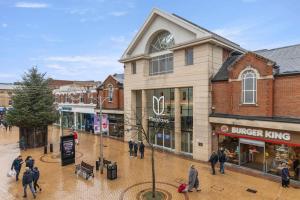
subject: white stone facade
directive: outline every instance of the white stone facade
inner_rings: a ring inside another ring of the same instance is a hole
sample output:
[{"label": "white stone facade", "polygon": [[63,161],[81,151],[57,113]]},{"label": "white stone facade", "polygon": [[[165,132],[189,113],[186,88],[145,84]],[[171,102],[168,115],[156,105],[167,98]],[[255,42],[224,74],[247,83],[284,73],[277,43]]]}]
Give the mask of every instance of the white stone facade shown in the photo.
[{"label": "white stone facade", "polygon": [[[211,128],[209,122],[209,115],[211,111],[211,97],[210,78],[217,72],[223,61],[223,49],[236,50],[236,46],[229,48],[230,44],[227,43],[223,45],[218,41],[210,40],[206,42],[196,42],[213,35],[212,33],[185,21],[173,15],[168,14],[156,9],[154,9],[139,32],[122,57],[120,61],[125,64],[124,75],[125,75],[124,86],[124,113],[131,118],[135,118],[136,100],[136,91],[140,90],[144,91],[148,89],[175,88],[175,104],[178,103],[178,96],[176,88],[193,87],[193,158],[196,159],[206,161],[211,153]],[[155,33],[160,30],[166,30],[173,34],[175,42],[175,47],[165,52],[173,52],[173,72],[171,73],[149,76],[149,57],[154,56],[148,54],[149,43]],[[180,111],[178,105],[175,105],[175,141],[175,152],[180,153],[180,132]],[[185,65],[185,45],[182,49],[179,45],[189,44],[193,49],[193,65]],[[132,74],[131,63],[136,61],[136,74]],[[128,131],[125,135],[125,140],[129,140],[132,136]],[[143,102],[146,98],[143,93],[142,104],[143,110],[145,106],[145,102]]]}]

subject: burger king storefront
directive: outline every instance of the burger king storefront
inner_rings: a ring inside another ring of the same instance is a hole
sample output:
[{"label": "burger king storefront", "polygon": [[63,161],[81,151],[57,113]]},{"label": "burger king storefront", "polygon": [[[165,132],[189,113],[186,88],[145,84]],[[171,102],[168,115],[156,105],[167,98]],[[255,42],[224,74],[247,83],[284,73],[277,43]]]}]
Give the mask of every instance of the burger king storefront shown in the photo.
[{"label": "burger king storefront", "polygon": [[212,132],[213,150],[218,151],[221,147],[225,150],[229,163],[256,170],[280,176],[282,163],[287,163],[289,167],[290,173],[292,179],[299,180],[299,174],[300,142],[300,132],[281,130],[257,127],[253,127],[229,124],[224,124],[212,123]]}]

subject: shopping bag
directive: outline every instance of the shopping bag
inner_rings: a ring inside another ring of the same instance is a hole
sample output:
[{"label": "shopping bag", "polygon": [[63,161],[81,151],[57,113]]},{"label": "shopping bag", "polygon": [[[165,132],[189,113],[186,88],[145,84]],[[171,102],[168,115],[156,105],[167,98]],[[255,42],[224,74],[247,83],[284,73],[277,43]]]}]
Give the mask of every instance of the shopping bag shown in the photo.
[{"label": "shopping bag", "polygon": [[16,174],[17,173],[13,170],[9,170],[9,172],[7,174],[8,177],[14,177]]},{"label": "shopping bag", "polygon": [[178,188],[178,192],[181,193],[187,192],[187,185],[183,183],[184,184],[180,184]]}]

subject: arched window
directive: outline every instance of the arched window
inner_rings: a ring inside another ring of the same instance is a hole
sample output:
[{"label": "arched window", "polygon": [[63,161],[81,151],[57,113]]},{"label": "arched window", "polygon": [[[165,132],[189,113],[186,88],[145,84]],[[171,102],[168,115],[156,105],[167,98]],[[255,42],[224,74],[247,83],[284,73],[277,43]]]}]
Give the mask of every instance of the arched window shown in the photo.
[{"label": "arched window", "polygon": [[161,32],[155,36],[153,40],[151,41],[149,49],[149,53],[153,53],[161,51],[166,50],[171,47],[175,44],[173,35],[169,32],[167,31],[163,31]]},{"label": "arched window", "polygon": [[257,82],[256,73],[252,70],[246,70],[242,75],[242,102],[245,104],[255,104],[256,102],[256,91],[257,85],[256,87]]},{"label": "arched window", "polygon": [[114,85],[110,84],[108,86],[108,92],[109,102],[111,102],[113,97],[113,86]]}]

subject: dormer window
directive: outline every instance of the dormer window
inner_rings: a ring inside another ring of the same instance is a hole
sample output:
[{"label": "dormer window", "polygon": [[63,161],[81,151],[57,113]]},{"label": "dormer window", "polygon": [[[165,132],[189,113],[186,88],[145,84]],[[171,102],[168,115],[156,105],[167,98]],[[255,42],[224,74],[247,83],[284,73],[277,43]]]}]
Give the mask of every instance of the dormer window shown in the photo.
[{"label": "dormer window", "polygon": [[257,83],[257,79],[256,74],[253,70],[246,70],[242,75],[242,103],[245,104],[256,104]]}]

